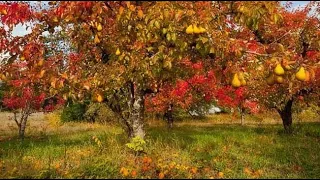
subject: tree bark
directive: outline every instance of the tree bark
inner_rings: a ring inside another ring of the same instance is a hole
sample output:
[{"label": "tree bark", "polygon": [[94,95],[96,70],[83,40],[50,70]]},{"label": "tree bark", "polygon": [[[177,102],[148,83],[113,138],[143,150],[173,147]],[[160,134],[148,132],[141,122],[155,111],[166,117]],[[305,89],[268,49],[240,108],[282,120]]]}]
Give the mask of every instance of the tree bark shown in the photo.
[{"label": "tree bark", "polygon": [[285,131],[288,133],[291,133],[292,131],[292,109],[293,99],[290,99],[286,104],[283,110],[279,109],[277,109],[277,110],[281,117]]},{"label": "tree bark", "polygon": [[21,117],[19,118],[19,122],[17,116],[17,112],[14,112],[14,120],[16,123],[18,127],[19,138],[22,140],[24,139],[25,130],[29,114],[30,113],[26,112],[22,111],[21,113]]},{"label": "tree bark", "polygon": [[241,125],[244,125],[245,124],[244,120],[245,122],[244,111],[241,107]]},{"label": "tree bark", "polygon": [[24,138],[26,125],[27,123],[27,117],[21,117],[21,123],[19,127],[19,137],[22,141]]},{"label": "tree bark", "polygon": [[165,114],[165,118],[167,119],[169,129],[171,129],[173,126],[173,112],[171,111],[173,111],[172,107],[173,109],[173,104],[170,103],[167,110]]},{"label": "tree bark", "polygon": [[238,108],[240,113],[241,119],[241,125],[244,125],[245,123],[245,109],[240,106],[239,108]]},{"label": "tree bark", "polygon": [[133,97],[131,97],[132,104],[130,113],[128,118],[132,129],[132,131],[129,131],[129,137],[131,138],[139,136],[140,138],[144,139],[145,135],[144,124],[144,95],[143,91],[139,90],[138,91],[133,93]]}]

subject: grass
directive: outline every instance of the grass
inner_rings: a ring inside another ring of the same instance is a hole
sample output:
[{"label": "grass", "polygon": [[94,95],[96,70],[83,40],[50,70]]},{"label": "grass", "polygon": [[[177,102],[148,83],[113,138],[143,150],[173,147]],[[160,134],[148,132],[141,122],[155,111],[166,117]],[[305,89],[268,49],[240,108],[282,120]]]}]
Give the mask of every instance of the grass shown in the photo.
[{"label": "grass", "polygon": [[[290,178],[320,178],[320,124],[316,122],[308,122],[296,124],[294,134],[290,135],[283,133],[281,124],[254,124],[243,126],[236,124],[212,124],[212,117],[202,121],[195,126],[191,120],[176,123],[172,130],[168,130],[162,121],[158,121],[156,126],[147,125],[147,145],[146,154],[137,157],[124,145],[129,141],[120,127],[81,123],[68,123],[55,127],[48,124],[42,119],[31,121],[26,139],[22,142],[12,135],[10,131],[2,132],[0,143],[0,178],[163,178]],[[214,117],[230,118],[225,115],[215,115]],[[45,125],[45,130],[35,127]],[[251,119],[248,116],[248,125]],[[96,137],[96,142],[92,137]]]}]

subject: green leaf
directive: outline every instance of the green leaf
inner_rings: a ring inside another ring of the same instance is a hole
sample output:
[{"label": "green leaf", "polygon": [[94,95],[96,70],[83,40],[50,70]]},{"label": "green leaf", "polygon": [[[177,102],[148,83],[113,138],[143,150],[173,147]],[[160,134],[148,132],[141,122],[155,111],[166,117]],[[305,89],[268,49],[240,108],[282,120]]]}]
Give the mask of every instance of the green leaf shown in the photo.
[{"label": "green leaf", "polygon": [[171,36],[169,32],[166,36],[167,40],[170,41],[171,40]]},{"label": "green leaf", "polygon": [[174,41],[175,43],[176,39],[176,33],[172,33],[171,36],[172,41]]}]

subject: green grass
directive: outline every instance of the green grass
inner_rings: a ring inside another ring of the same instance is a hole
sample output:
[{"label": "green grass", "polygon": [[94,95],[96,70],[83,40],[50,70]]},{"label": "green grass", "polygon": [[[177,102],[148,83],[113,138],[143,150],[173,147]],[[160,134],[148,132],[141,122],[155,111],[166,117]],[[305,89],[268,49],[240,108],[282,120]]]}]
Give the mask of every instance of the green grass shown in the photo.
[{"label": "green grass", "polygon": [[[294,133],[290,135],[283,133],[281,125],[246,126],[219,124],[208,126],[192,126],[185,124],[181,125],[177,124],[171,131],[164,126],[160,125],[156,127],[148,126],[146,139],[147,143],[146,155],[136,156],[125,145],[128,140],[123,131],[117,127],[76,123],[68,124],[68,123],[48,133],[40,135],[35,132],[31,135],[27,136],[23,143],[16,138],[0,140],[0,178],[125,178],[119,171],[123,167],[131,172],[135,170],[137,174],[136,178],[158,178],[159,172],[165,172],[165,178],[219,178],[218,172],[223,172],[223,178],[320,178],[320,123],[303,123],[296,125]],[[147,164],[142,161],[145,156],[152,158],[152,163]],[[101,147],[92,139],[94,135],[101,141]],[[79,127],[75,130],[69,131],[69,129],[75,126]],[[146,170],[142,170],[144,166],[151,167]],[[196,173],[191,172],[197,167]],[[130,173],[126,178],[132,178]]]}]

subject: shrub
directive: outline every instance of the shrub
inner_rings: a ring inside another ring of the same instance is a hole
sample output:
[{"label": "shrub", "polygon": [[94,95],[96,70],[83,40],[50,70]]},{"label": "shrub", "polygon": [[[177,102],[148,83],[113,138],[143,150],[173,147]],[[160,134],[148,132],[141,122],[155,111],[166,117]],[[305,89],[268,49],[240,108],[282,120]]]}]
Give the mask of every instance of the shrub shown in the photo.
[{"label": "shrub", "polygon": [[86,111],[86,106],[85,104],[75,103],[76,104],[71,104],[63,109],[61,116],[61,122],[71,122],[80,121],[84,120],[84,115]]},{"label": "shrub", "polygon": [[130,149],[134,151],[136,155],[138,155],[145,151],[146,145],[146,143],[141,137],[137,136],[133,138],[132,138],[130,142],[131,143],[127,143],[126,146]]},{"label": "shrub", "polygon": [[55,112],[46,113],[45,116],[45,120],[48,121],[48,122],[51,127],[55,127],[56,128],[62,125],[61,118],[60,119],[61,115],[61,111],[53,111]]},{"label": "shrub", "polygon": [[92,103],[88,106],[87,110],[84,115],[84,119],[88,122],[95,122],[103,124],[112,124],[117,122],[117,118],[111,109],[106,105],[102,103]]}]

